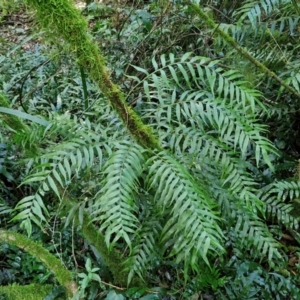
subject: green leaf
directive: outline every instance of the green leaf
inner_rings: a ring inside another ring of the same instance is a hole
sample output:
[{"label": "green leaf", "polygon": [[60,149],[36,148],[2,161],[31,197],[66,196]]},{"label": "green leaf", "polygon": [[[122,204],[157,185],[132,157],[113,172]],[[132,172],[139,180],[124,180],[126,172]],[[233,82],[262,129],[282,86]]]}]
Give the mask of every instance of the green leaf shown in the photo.
[{"label": "green leaf", "polygon": [[15,110],[3,107],[0,107],[0,112],[8,114],[13,115],[20,118],[29,120],[33,122],[41,125],[45,127],[50,125],[50,122],[49,122],[45,120],[29,114]]},{"label": "green leaf", "polygon": [[109,292],[106,297],[105,300],[125,300],[125,298],[122,294],[118,294],[113,290]]},{"label": "green leaf", "polygon": [[60,200],[60,194],[54,181],[51,176],[48,176],[47,178],[49,185],[54,192],[58,197]]}]

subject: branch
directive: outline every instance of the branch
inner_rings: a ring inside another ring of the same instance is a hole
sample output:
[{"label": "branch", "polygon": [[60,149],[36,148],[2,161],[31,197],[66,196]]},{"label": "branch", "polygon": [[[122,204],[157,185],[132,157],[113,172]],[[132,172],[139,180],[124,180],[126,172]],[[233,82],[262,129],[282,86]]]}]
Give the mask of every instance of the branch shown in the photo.
[{"label": "branch", "polygon": [[48,269],[52,271],[59,283],[64,287],[65,287],[70,298],[75,296],[77,289],[77,284],[73,281],[72,277],[72,273],[67,270],[63,265],[59,259],[58,259],[41,245],[18,233],[12,231],[0,230],[0,240],[12,245],[16,246],[32,255],[46,265]]},{"label": "branch", "polygon": [[[121,271],[124,260],[119,252],[114,249],[109,251],[105,242],[105,237],[96,229],[87,213],[84,213],[83,218],[83,224],[81,224],[79,220],[78,215],[74,218],[77,226],[81,227],[81,231],[84,237],[88,242],[90,244],[94,246],[101,255],[105,263],[110,270],[116,283],[125,287],[127,283],[128,272],[121,273]],[[29,130],[22,120],[17,117],[13,115],[3,114],[0,113],[0,118],[12,128],[15,132],[16,135],[19,132],[24,132],[29,134]],[[74,205],[67,193],[64,191],[60,191],[63,196],[63,201],[67,208],[71,209]],[[37,154],[39,153],[39,148],[35,145],[30,145],[26,143],[25,150],[28,150]],[[0,93],[0,107],[9,107],[9,104],[7,100],[4,95]],[[136,279],[134,277],[132,285],[133,284],[139,285],[141,283]]]},{"label": "branch", "polygon": [[88,27],[85,19],[75,7],[71,0],[53,0],[49,1],[31,0],[23,0],[29,5],[36,10],[36,17],[41,27],[48,32],[50,38],[55,43],[59,43],[61,39],[67,42],[69,46],[69,52],[75,53],[78,65],[85,70],[96,83],[119,116],[128,130],[136,141],[145,148],[152,149],[160,149],[159,140],[153,135],[151,127],[144,124],[138,114],[126,103],[125,98],[118,85],[114,84],[111,80],[109,71],[106,67],[106,62],[97,45],[93,41],[90,35],[88,35]]},{"label": "branch", "polygon": [[194,3],[189,4],[193,11],[216,33],[220,36],[230,45],[235,49],[246,59],[254,65],[264,73],[278,82],[281,86],[285,87],[288,92],[294,95],[298,98],[300,98],[300,94],[293,88],[287,84],[273,72],[260,62],[248,52],[245,49],[238,45],[236,41],[230,36],[219,28],[219,26],[202,10],[200,6]]}]

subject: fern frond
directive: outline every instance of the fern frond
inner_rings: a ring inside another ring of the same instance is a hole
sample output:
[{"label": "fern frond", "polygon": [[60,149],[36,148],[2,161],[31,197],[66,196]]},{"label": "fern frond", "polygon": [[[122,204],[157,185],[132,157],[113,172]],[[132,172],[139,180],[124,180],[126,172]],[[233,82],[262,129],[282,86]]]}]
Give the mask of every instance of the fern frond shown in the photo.
[{"label": "fern frond", "polygon": [[56,123],[53,122],[52,126],[45,130],[51,136],[56,134],[56,138],[61,138],[66,140],[48,147],[48,153],[42,154],[34,158],[27,160],[26,176],[21,185],[31,185],[36,191],[34,195],[26,197],[17,204],[14,210],[16,215],[12,220],[22,220],[22,224],[26,227],[29,235],[32,227],[30,223],[32,221],[41,227],[43,222],[47,222],[48,214],[45,204],[42,199],[52,191],[60,200],[62,191],[72,183],[74,177],[84,176],[91,169],[98,171],[102,168],[103,156],[108,153],[111,154],[111,149],[105,141],[105,131],[97,125],[95,126],[88,121],[77,120],[76,116],[72,121],[68,116],[61,116],[56,119]]},{"label": "fern frond", "polygon": [[148,186],[156,191],[154,200],[156,207],[160,207],[162,211],[169,210],[170,216],[163,229],[161,235],[161,241],[164,245],[165,251],[171,246],[170,256],[176,256],[176,262],[185,261],[185,264],[197,270],[197,263],[199,256],[208,264],[207,255],[212,254],[216,251],[223,251],[222,242],[223,237],[222,232],[218,224],[219,219],[213,209],[213,205],[206,188],[199,182],[196,183],[186,169],[168,154],[164,152],[160,152],[153,156],[147,163],[149,170],[147,180]]},{"label": "fern frond", "polygon": [[137,230],[135,234],[135,238],[133,242],[133,247],[132,254],[124,261],[125,269],[129,271],[128,280],[128,284],[130,283],[134,275],[137,274],[143,281],[143,276],[148,267],[152,265],[154,260],[157,255],[157,248],[158,238],[161,231],[161,226],[154,213],[151,217],[151,214],[147,214],[148,216],[145,222],[141,223],[141,227]]},{"label": "fern frond", "polygon": [[255,251],[254,256],[260,257],[267,256],[270,263],[274,256],[279,259],[282,259],[282,255],[280,254],[279,250],[281,246],[273,237],[269,231],[266,225],[254,214],[248,212],[248,210],[241,209],[237,214],[236,225],[234,229],[235,234],[235,238],[240,240],[235,242],[240,243],[244,249],[249,250],[249,247],[254,246]]},{"label": "fern frond", "polygon": [[[185,123],[190,123],[196,127],[204,133],[210,130],[215,130],[218,134],[220,139],[233,149],[239,148],[244,157],[253,146],[255,152],[257,165],[262,158],[270,165],[269,153],[276,153],[276,150],[272,143],[261,135],[266,131],[265,126],[258,124],[255,116],[249,113],[242,115],[243,111],[237,110],[223,103],[222,99],[209,98],[201,99],[201,93],[195,92],[188,93],[188,92],[183,93],[178,99],[174,90],[172,96],[164,95],[164,104],[155,105],[153,102],[153,108],[149,109],[148,117],[152,116],[154,118],[162,136],[166,137],[166,130],[177,122],[182,124],[183,128]],[[167,103],[168,99],[174,100],[175,103]],[[162,96],[161,92],[160,97]]]},{"label": "fern frond", "polygon": [[131,240],[130,235],[134,233],[139,224],[136,214],[137,207],[135,202],[138,191],[138,179],[142,172],[145,160],[143,154],[146,151],[135,143],[129,142],[124,143],[117,145],[117,149],[106,163],[104,169],[105,178],[101,184],[103,186],[96,197],[94,216],[94,221],[100,221],[100,230],[105,232],[106,245],[110,246],[115,243],[121,238],[125,240],[129,247],[131,247]]},{"label": "fern frond", "polygon": [[263,136],[266,128],[257,122],[257,105],[264,109],[259,100],[260,95],[258,91],[248,88],[242,76],[236,71],[225,71],[219,67],[217,62],[197,57],[191,57],[187,54],[177,61],[173,55],[169,55],[169,64],[165,56],[160,57],[160,62],[152,61],[154,69],[152,74],[144,71],[146,78],[143,83],[145,91],[149,100],[149,106],[145,117],[152,121],[159,133],[161,140],[177,154],[179,159],[191,153],[193,162],[203,167],[209,167],[215,170],[215,174],[221,186],[226,186],[232,196],[231,200],[239,199],[238,204],[247,205],[249,211],[265,213],[265,204],[257,197],[256,184],[246,170],[246,164],[241,160],[254,151],[257,164],[263,159],[271,168],[272,166],[268,153],[277,153],[273,144]]},{"label": "fern frond", "polygon": [[[278,49],[277,45],[274,45],[270,43],[266,45],[265,45],[263,49],[254,49],[252,55],[258,60],[264,63],[265,66],[274,69],[282,68],[282,66],[285,66],[290,60],[292,56],[292,53],[285,48],[281,47],[283,48]],[[251,50],[248,51],[251,52]]]},{"label": "fern frond", "polygon": [[180,153],[179,159],[191,153],[191,161],[189,165],[198,164],[202,169],[204,165],[210,165],[213,170],[215,180],[220,180],[219,182],[220,186],[226,187],[230,193],[243,200],[253,208],[255,207],[261,209],[262,203],[257,199],[256,192],[256,184],[249,174],[245,171],[246,167],[245,162],[240,159],[234,150],[218,139],[209,134],[203,134],[198,128],[179,126],[171,130],[170,126],[165,136],[170,138],[168,145],[175,153]]},{"label": "fern frond", "polygon": [[0,216],[5,216],[7,217],[11,215],[13,211],[12,207],[10,207],[1,197],[0,200]]},{"label": "fern frond", "polygon": [[289,228],[293,228],[298,229],[300,219],[292,215],[293,207],[291,203],[295,200],[299,199],[300,193],[300,181],[278,181],[280,182],[275,182],[265,187],[261,191],[261,198],[266,204],[266,209],[267,215],[271,218],[276,218],[277,222],[285,225]]},{"label": "fern frond", "polygon": [[[106,141],[107,139],[107,130],[98,125],[92,124],[88,119],[84,120],[79,120],[75,117],[73,121],[68,118],[63,118],[53,125],[47,130],[48,136],[56,135],[56,138],[61,138],[62,140],[59,144],[55,144],[48,147],[48,152],[28,161],[28,171],[29,175],[25,178],[24,183],[34,182],[35,172],[50,170],[52,179],[58,183],[63,187],[71,182],[71,178],[75,173],[77,176],[84,170],[86,171],[97,166],[101,169],[104,156],[111,154],[111,148]],[[114,139],[112,139],[113,144]]]},{"label": "fern frond", "polygon": [[[246,26],[250,23],[251,26],[257,33],[259,29],[262,35],[268,34],[266,35],[281,33],[286,32],[288,29],[290,35],[294,35],[297,30],[297,25],[299,21],[299,14],[297,14],[295,8],[296,4],[291,3],[291,1],[269,0],[248,0],[243,6],[235,11],[234,16],[237,20],[238,28]],[[245,32],[245,28],[241,30]]]},{"label": "fern frond", "polygon": [[[294,89],[298,91],[296,92],[300,92],[300,71],[299,73],[300,67],[298,63],[297,64],[295,70],[296,71],[290,69],[286,72],[283,72],[282,76],[287,75],[285,82],[291,86],[293,86]],[[281,93],[283,90],[283,88],[281,88],[280,91]],[[295,63],[296,65],[296,62]]]},{"label": "fern frond", "polygon": [[15,212],[21,211],[15,215],[12,219],[12,221],[21,220],[21,224],[19,225],[23,228],[27,231],[28,236],[30,236],[32,232],[32,222],[34,223],[43,230],[42,224],[44,223],[46,224],[49,217],[49,213],[42,199],[41,195],[38,192],[33,195],[25,197],[20,201],[18,203],[14,209],[14,213]]},{"label": "fern frond", "polygon": [[239,22],[243,22],[246,19],[248,19],[250,23],[254,26],[258,23],[262,21],[262,19],[266,17],[271,15],[281,2],[280,0],[246,0],[242,7],[236,10],[235,15],[240,17],[239,18]]}]

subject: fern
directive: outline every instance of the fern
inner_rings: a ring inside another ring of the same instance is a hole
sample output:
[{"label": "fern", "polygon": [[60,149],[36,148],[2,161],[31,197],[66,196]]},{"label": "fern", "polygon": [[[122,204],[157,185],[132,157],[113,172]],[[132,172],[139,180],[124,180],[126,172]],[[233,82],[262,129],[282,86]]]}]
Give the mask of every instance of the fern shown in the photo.
[{"label": "fern", "polygon": [[[201,206],[205,205],[210,197],[216,197],[220,205],[227,207],[224,217],[229,218],[230,223],[238,222],[234,232],[239,235],[240,221],[238,211],[243,208],[243,213],[249,216],[244,223],[241,238],[247,240],[246,246],[240,245],[246,249],[251,243],[255,248],[258,254],[261,250],[271,261],[274,253],[280,258],[278,250],[279,246],[270,233],[265,234],[266,228],[262,220],[256,217],[258,211],[264,215],[266,210],[266,205],[257,194],[257,184],[246,170],[247,166],[242,160],[253,152],[258,166],[262,159],[272,168],[269,155],[278,153],[271,142],[262,135],[267,129],[258,123],[258,114],[266,109],[259,100],[261,96],[259,92],[248,87],[247,83],[237,71],[225,71],[218,66],[218,62],[199,57],[191,57],[187,54],[177,61],[171,53],[168,60],[164,54],[159,61],[152,60],[154,72],[150,73],[140,68],[135,68],[146,76],[142,82],[134,77],[138,84],[142,83],[148,99],[147,112],[144,117],[149,120],[155,125],[165,146],[171,148],[183,164],[187,164],[194,169],[195,163],[206,175],[211,174],[211,181],[216,182],[214,190],[220,190],[225,186],[227,195],[220,198],[220,194],[202,194]],[[172,235],[181,231],[188,232],[185,228],[177,229],[181,223],[176,219],[179,215],[183,215],[185,220],[193,220],[191,224],[201,224],[204,220],[196,221],[193,215],[188,212],[189,207],[185,198],[190,196],[193,192],[184,190],[188,183],[180,184],[180,175],[185,173],[180,167],[176,176],[171,171],[173,165],[169,158],[156,157],[153,161],[155,167],[149,170],[150,174],[155,170],[152,181],[165,182],[166,186],[162,190],[162,183],[156,187],[156,201],[163,209],[171,205],[177,216],[170,219],[163,230],[163,241],[168,239],[169,245],[178,250],[171,250],[171,255],[181,253],[176,262],[183,260],[187,261],[185,249],[192,253],[192,257],[196,257],[197,250],[192,247],[187,240],[178,244],[170,241]],[[170,202],[176,199],[185,210],[176,211],[176,203],[167,204],[168,198]],[[200,190],[205,179],[200,174],[198,184]],[[205,254],[202,258],[206,261],[206,252],[202,249]],[[191,156],[188,161],[185,156]],[[178,193],[175,198],[172,193]]]},{"label": "fern", "polygon": [[[9,216],[12,212],[13,209],[6,203],[5,202],[1,197],[0,199],[0,216],[2,216],[9,217]],[[4,221],[4,217],[0,217],[3,218]]]},{"label": "fern", "polygon": [[117,242],[120,238],[124,239],[130,248],[132,244],[130,238],[130,234],[134,233],[139,224],[137,217],[135,216],[137,208],[135,199],[138,191],[138,179],[141,174],[143,169],[144,159],[143,154],[144,150],[136,144],[126,143],[124,142],[118,145],[116,150],[106,163],[104,169],[105,178],[102,182],[100,191],[96,196],[95,210],[93,214],[95,216],[94,221],[101,221],[99,230],[105,231],[106,243],[109,246]]},{"label": "fern", "polygon": [[[172,55],[160,57],[160,61],[152,60],[153,72],[135,68],[146,76],[143,81],[136,79],[138,85],[143,85],[148,101],[143,117],[151,123],[167,150],[160,152],[148,152],[130,140],[124,130],[116,130],[120,124],[109,112],[101,116],[98,125],[86,119],[71,118],[67,115],[55,118],[43,134],[60,140],[59,144],[48,145],[47,152],[29,160],[27,164],[27,175],[23,182],[32,186],[36,192],[20,201],[15,208],[15,220],[20,220],[30,235],[33,222],[41,227],[50,217],[42,198],[53,192],[59,200],[63,195],[65,189],[72,189],[74,179],[87,178],[92,174],[99,177],[99,184],[90,189],[91,199],[87,201],[78,199],[78,205],[69,213],[67,224],[77,211],[81,216],[86,210],[93,214],[94,222],[105,235],[106,245],[110,247],[124,240],[129,248],[128,257],[124,266],[129,272],[128,283],[136,273],[141,277],[144,271],[150,267],[153,261],[150,253],[174,259],[176,263],[184,263],[185,277],[190,269],[200,272],[201,261],[208,263],[218,253],[224,252],[224,236],[222,232],[222,217],[226,218],[240,240],[235,242],[244,250],[252,244],[257,252],[261,251],[270,261],[275,254],[280,258],[278,243],[274,240],[261,220],[256,216],[258,211],[264,215],[267,205],[257,194],[257,184],[251,177],[244,160],[253,152],[257,165],[263,160],[272,168],[269,154],[276,154],[276,148],[263,136],[267,129],[258,123],[258,115],[266,109],[260,100],[261,94],[256,90],[249,88],[247,83],[237,71],[225,71],[214,61],[201,57],[194,57],[189,53],[178,60]],[[139,205],[140,189],[148,189],[152,214],[144,220],[139,217]],[[218,207],[226,207],[219,217]],[[159,217],[161,222],[152,222]],[[156,253],[155,244],[160,250]],[[198,171],[204,171],[205,176]]]},{"label": "fern", "polygon": [[149,174],[147,180],[149,188],[155,188],[156,191],[154,200],[157,206],[162,208],[162,212],[166,210],[170,211],[170,216],[163,228],[161,235],[161,241],[166,244],[163,248],[172,247],[169,256],[176,256],[176,262],[185,261],[186,265],[190,265],[193,269],[197,270],[197,262],[199,255],[208,263],[207,255],[216,251],[223,251],[222,242],[223,237],[222,232],[218,225],[219,220],[216,215],[212,210],[214,206],[207,190],[202,184],[196,183],[189,173],[175,160],[164,152],[161,152],[152,157],[148,162],[149,167]]},{"label": "fern", "polygon": [[[50,223],[54,210],[64,208],[61,200],[75,198],[74,205],[68,212],[63,211],[66,227],[73,223],[83,227],[86,241],[94,241],[114,275],[126,270],[128,286],[137,274],[143,281],[157,262],[167,261],[179,268],[178,281],[188,281],[189,276],[197,276],[193,294],[182,297],[205,297],[202,291],[208,287],[221,289],[224,283],[231,299],[251,298],[257,290],[255,285],[263,285],[260,274],[269,268],[284,270],[285,248],[273,237],[274,227],[298,230],[299,218],[295,216],[293,203],[298,201],[300,190],[299,181],[279,178],[278,173],[282,160],[292,162],[279,153],[270,138],[285,151],[285,141],[293,138],[279,135],[281,125],[274,127],[275,133],[269,134],[266,122],[284,119],[283,126],[289,126],[293,119],[295,130],[299,108],[294,98],[300,90],[300,62],[295,56],[298,49],[297,40],[290,37],[299,34],[297,3],[291,0],[248,0],[244,1],[195,1],[204,5],[201,20],[189,6],[150,7],[151,27],[138,26],[137,18],[130,26],[126,23],[141,13],[132,11],[122,22],[117,38],[124,55],[113,73],[122,82],[122,74],[131,73],[121,85],[125,92],[130,84],[134,85],[126,100],[118,86],[112,82],[103,58],[97,51],[98,47],[85,34],[87,27],[79,27],[84,23],[77,11],[69,7],[78,20],[67,19],[65,29],[70,25],[72,30],[63,30],[66,41],[71,33],[76,35],[76,25],[81,32],[80,39],[69,39],[73,53],[102,89],[101,94],[81,73],[82,86],[79,79],[74,87],[68,78],[55,73],[48,78],[55,80],[57,87],[46,87],[31,100],[27,99],[26,108],[38,114],[46,103],[55,113],[49,113],[46,128],[35,125],[30,127],[31,133],[17,132],[12,143],[36,146],[39,151],[17,163],[22,170],[18,176],[23,198],[12,208],[3,201],[0,204],[0,219],[5,221],[8,214],[30,234],[36,226],[42,228]],[[237,292],[228,280],[235,279],[238,285],[245,282],[249,285]],[[127,67],[130,44],[134,44],[136,48],[130,58],[135,66]],[[97,33],[109,34],[109,26],[97,24]],[[0,145],[0,164],[10,165]],[[68,90],[75,104],[61,103]],[[11,144],[3,132],[11,130],[7,127],[0,131],[1,142]],[[293,87],[287,96],[278,86]],[[37,76],[44,86],[44,74],[41,68]],[[47,97],[52,99],[54,94],[58,104],[48,103]],[[84,224],[87,215],[92,216],[92,223]],[[114,54],[110,62],[113,66],[118,56]],[[195,53],[206,53],[211,57],[196,56]],[[258,271],[251,268],[264,262]],[[165,36],[171,40],[165,44],[161,42]],[[89,100],[90,96],[97,98],[92,105]],[[137,113],[125,100],[136,106]],[[244,265],[237,260],[246,257]],[[67,107],[73,114],[62,112]],[[182,30],[182,20],[188,21]],[[107,100],[118,113],[114,113]],[[270,78],[265,77],[266,67]],[[145,28],[148,36],[142,35]],[[232,35],[234,40],[222,32]],[[178,36],[172,35],[179,29]],[[133,30],[136,34],[127,34]]]},{"label": "fern", "polygon": [[[168,128],[170,124],[178,123],[183,125],[191,121],[195,122],[197,127],[201,130],[217,130],[221,139],[234,148],[239,147],[243,155],[248,151],[251,143],[254,144],[257,164],[261,157],[270,165],[268,153],[277,152],[270,142],[260,134],[264,131],[264,127],[256,123],[256,104],[263,108],[258,98],[260,96],[259,92],[247,88],[245,81],[241,80],[242,76],[235,71],[225,72],[217,66],[217,62],[209,62],[209,60],[204,58],[194,57],[188,61],[189,54],[181,58],[180,62],[176,63],[173,55],[170,55],[170,65],[164,67],[166,60],[164,56],[161,59],[162,68],[158,69],[158,63],[153,61],[155,72],[146,75],[151,81],[144,80],[144,88],[149,100],[158,98],[158,102],[150,102],[151,107],[148,110],[147,118],[155,119],[155,123],[163,129]],[[167,74],[165,69],[171,71]],[[182,85],[184,80],[186,88]],[[150,93],[150,87],[154,89]],[[180,91],[184,89],[184,93]]]},{"label": "fern", "polygon": [[[161,59],[162,68],[158,69],[158,62],[153,62],[155,70],[152,75],[147,73],[147,78],[151,78],[153,82],[144,81],[144,86],[150,102],[148,112],[145,116],[157,124],[161,139],[176,152],[185,153],[193,153],[201,164],[203,158],[209,156],[217,168],[222,165],[221,175],[225,183],[232,181],[231,185],[234,191],[235,187],[240,187],[247,182],[252,190],[255,184],[246,176],[239,177],[240,172],[244,173],[232,159],[237,159],[239,155],[246,157],[250,150],[254,149],[257,165],[261,158],[270,165],[269,153],[277,153],[274,147],[266,138],[261,135],[265,130],[264,126],[257,124],[256,111],[256,102],[262,109],[263,107],[258,98],[260,93],[246,87],[246,82],[242,80],[241,75],[234,71],[224,72],[213,62],[211,68],[205,66],[201,69],[201,62],[206,65],[207,59],[194,57],[188,62],[188,55],[176,64],[174,56],[170,54],[170,61],[176,68],[170,69],[170,80],[166,75],[165,71],[166,59],[163,55]],[[178,74],[182,74],[186,82],[185,85],[190,87],[184,92],[180,92],[184,82],[179,82]],[[157,98],[158,102],[151,101]],[[235,153],[239,147],[238,155]],[[165,86],[162,91],[161,86]],[[159,73],[160,77],[155,74]]]},{"label": "fern", "polygon": [[[283,258],[279,250],[282,246],[277,242],[269,231],[267,227],[255,214],[249,213],[248,209],[242,209],[237,212],[237,220],[236,225],[234,229],[235,235],[234,239],[241,239],[238,241],[236,240],[237,244],[241,243],[243,248],[248,250],[253,244],[255,251],[252,256],[261,258],[266,257],[271,264],[274,257],[278,259],[283,260]],[[245,246],[243,244],[246,242]]]},{"label": "fern", "polygon": [[[30,236],[32,233],[32,221],[39,227],[43,230],[42,222],[47,223],[47,218],[49,217],[49,213],[43,201],[40,193],[36,193],[36,194],[26,197],[19,201],[15,208],[15,211],[22,211],[12,218],[12,221],[21,220],[20,227],[26,229],[28,235]],[[39,179],[44,180],[45,177],[39,177]],[[42,196],[45,194],[41,190]]]},{"label": "fern", "polygon": [[141,225],[137,230],[135,234],[135,238],[133,241],[133,249],[131,255],[125,260],[124,264],[125,268],[124,269],[129,271],[128,284],[130,283],[134,275],[137,274],[143,281],[145,271],[154,265],[155,259],[159,258],[160,254],[157,248],[158,240],[159,235],[161,231],[161,225],[159,221],[156,217],[157,214],[155,213],[147,206],[146,216],[145,220],[141,220]]},{"label": "fern", "polygon": [[261,194],[261,198],[266,204],[266,209],[268,217],[276,220],[279,224],[283,224],[289,228],[298,229],[299,225],[299,217],[295,217],[292,213],[293,209],[294,209],[292,204],[293,200],[297,200],[300,195],[300,185],[299,181],[279,181],[266,186],[262,189]]},{"label": "fern", "polygon": [[262,18],[269,16],[273,11],[277,8],[281,1],[277,0],[259,0],[255,1],[251,0],[247,0],[245,4],[235,12],[236,15],[240,15],[239,20],[241,22],[245,20],[247,18],[253,26],[262,21]]},{"label": "fern", "polygon": [[45,129],[50,135],[54,134],[56,135],[61,133],[62,138],[67,135],[66,141],[48,148],[48,153],[42,154],[36,158],[32,158],[27,161],[27,175],[23,181],[22,185],[30,185],[34,187],[36,191],[35,195],[28,196],[19,201],[14,210],[16,214],[12,220],[22,220],[22,224],[26,229],[29,236],[31,233],[32,228],[31,221],[42,228],[42,223],[46,223],[49,216],[49,214],[43,200],[50,192],[54,193],[59,200],[63,195],[62,191],[68,188],[74,178],[82,176],[84,171],[85,175],[92,168],[96,170],[95,163],[101,170],[103,159],[103,149],[111,154],[111,149],[106,143],[101,141],[101,136],[98,131],[105,135],[105,131],[98,126],[91,131],[92,124],[87,120],[76,124],[77,119],[71,120],[66,115],[66,118],[60,118],[58,122],[50,128]]}]

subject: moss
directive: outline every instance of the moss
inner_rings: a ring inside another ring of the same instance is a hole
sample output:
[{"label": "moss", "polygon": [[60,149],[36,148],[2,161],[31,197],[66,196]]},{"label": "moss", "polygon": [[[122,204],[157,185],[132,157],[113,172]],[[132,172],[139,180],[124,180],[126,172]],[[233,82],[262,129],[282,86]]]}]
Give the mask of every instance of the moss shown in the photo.
[{"label": "moss", "polygon": [[[122,272],[122,268],[123,260],[121,253],[114,249],[108,249],[105,241],[105,237],[95,227],[91,222],[91,219],[86,212],[83,217],[83,222],[81,230],[83,234],[87,241],[95,247],[102,257],[104,263],[108,266],[110,271],[113,275],[114,283],[123,287],[127,285],[128,272]],[[131,283],[133,287],[134,286],[144,286],[144,283],[138,278],[134,277]],[[78,216],[76,220],[76,224],[80,226]]]},{"label": "moss", "polygon": [[[120,272],[122,268],[122,264],[123,260],[120,253],[119,253],[114,250],[108,251],[104,236],[98,232],[96,228],[91,224],[91,221],[87,214],[85,214],[84,219],[83,225],[81,229],[83,234],[87,241],[95,247],[102,256],[104,261],[110,270],[114,278],[114,282],[120,285],[125,286],[127,282],[127,278],[128,274]],[[0,116],[17,134],[20,132],[28,132],[28,129],[24,123],[18,118],[14,116],[5,114],[0,114]],[[0,93],[0,106],[9,107],[9,103],[5,96]],[[65,192],[61,193],[65,195],[64,201],[68,207],[72,208],[72,203]],[[61,280],[68,277],[71,281],[69,274],[71,274],[67,271],[62,273]],[[38,253],[32,249],[30,253],[38,258]],[[35,145],[32,145],[30,150],[35,149],[35,153],[38,153],[38,150]],[[18,246],[16,243],[15,245],[22,248],[22,239],[20,239]],[[56,266],[55,262],[47,264],[51,266],[51,265]],[[138,283],[137,279],[133,279],[134,281],[132,284]],[[52,258],[47,256],[50,262]],[[59,278],[57,278],[59,282],[63,285]],[[77,225],[80,225],[78,219],[77,221]],[[15,232],[10,234],[16,234]],[[23,241],[25,244],[27,243]],[[39,249],[42,247],[41,245]]]},{"label": "moss", "polygon": [[143,123],[140,118],[132,108],[127,105],[125,98],[119,87],[112,82],[110,78],[109,72],[106,67],[106,62],[97,45],[93,42],[91,37],[87,32],[88,28],[86,20],[74,6],[71,0],[50,0],[46,1],[38,0],[25,0],[26,3],[36,10],[37,19],[41,27],[47,31],[50,39],[59,37],[68,43],[70,51],[76,55],[78,64],[89,73],[90,77],[96,82],[133,137],[139,144],[147,148],[154,149],[160,148],[158,140],[153,134],[150,128]]},{"label": "moss", "polygon": [[[119,116],[128,130],[136,141],[145,148],[156,149],[160,148],[158,139],[153,134],[151,128],[145,125],[135,111],[126,103],[125,98],[120,88],[111,81],[109,70],[106,67],[106,62],[98,47],[92,40],[91,36],[87,33],[88,29],[86,20],[74,6],[73,1],[69,0],[23,0],[27,5],[36,10],[36,18],[40,27],[47,32],[49,40],[58,44],[62,40],[68,43],[68,51],[75,55],[78,64],[96,83]],[[126,285],[127,279],[127,274],[119,272],[122,268],[122,258],[120,254],[114,250],[109,251],[105,242],[104,236],[91,224],[89,217],[85,215],[82,227],[83,236],[101,253],[105,262],[111,271],[117,284]],[[72,205],[66,196],[65,202],[68,206]],[[79,221],[76,220],[78,225]]]},{"label": "moss", "polygon": [[114,278],[114,283],[119,285],[126,286],[127,278],[127,274],[121,273],[122,265],[122,261],[121,254],[114,249],[113,248],[110,252],[105,242],[105,237],[91,224],[91,220],[86,213],[84,216],[82,227],[82,232],[89,243],[95,246],[95,247],[101,255],[103,260],[110,270]]},{"label": "moss", "polygon": [[14,285],[5,286],[1,286],[0,289],[0,296],[2,292],[3,293],[5,294],[7,300],[42,300],[46,298],[52,291],[53,290],[53,286],[49,285],[33,284],[21,286],[16,284],[12,284]]},{"label": "moss", "polygon": [[213,29],[215,33],[222,37],[225,41],[235,49],[246,59],[254,65],[263,73],[274,79],[290,93],[300,98],[300,94],[293,88],[287,84],[281,79],[273,72],[266,67],[265,65],[260,62],[248,52],[237,44],[235,40],[230,36],[219,28],[219,26],[202,10],[200,6],[194,3],[191,3],[190,6],[192,9],[200,18],[202,20],[212,29]]},{"label": "moss", "polygon": [[47,268],[52,271],[54,275],[58,281],[62,286],[66,288],[67,292],[70,297],[74,296],[77,290],[77,287],[75,283],[72,278],[72,273],[67,270],[63,265],[62,262],[53,255],[46,250],[41,244],[37,243],[22,235],[18,233],[4,230],[0,230],[0,240],[1,240],[9,244],[14,245],[27,252],[32,255],[46,265]]}]

